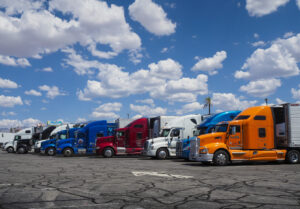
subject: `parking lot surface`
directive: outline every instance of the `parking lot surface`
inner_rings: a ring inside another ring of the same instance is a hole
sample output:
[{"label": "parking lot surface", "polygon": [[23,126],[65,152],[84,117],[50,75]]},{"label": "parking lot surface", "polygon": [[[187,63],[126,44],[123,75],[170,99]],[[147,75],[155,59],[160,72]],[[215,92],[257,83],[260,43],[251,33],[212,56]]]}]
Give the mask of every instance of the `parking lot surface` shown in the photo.
[{"label": "parking lot surface", "polygon": [[195,162],[189,162],[177,159],[173,159],[161,161],[143,157],[116,157],[109,159],[93,156],[72,157],[68,158],[57,156],[53,157],[43,156],[36,154],[10,154],[0,151],[0,208],[127,208],[230,208],[290,208],[300,208],[300,165],[290,165],[282,163],[258,163],[236,164],[224,167],[205,166]]}]

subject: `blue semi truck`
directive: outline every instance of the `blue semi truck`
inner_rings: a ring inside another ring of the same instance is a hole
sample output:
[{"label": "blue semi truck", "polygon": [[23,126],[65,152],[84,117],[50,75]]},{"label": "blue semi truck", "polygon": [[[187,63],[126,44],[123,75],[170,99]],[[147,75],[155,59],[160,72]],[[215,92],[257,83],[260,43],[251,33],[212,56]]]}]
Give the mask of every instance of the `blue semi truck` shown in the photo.
[{"label": "blue semi truck", "polygon": [[197,126],[197,129],[194,134],[194,137],[186,139],[182,139],[182,140],[177,142],[176,147],[176,157],[185,159],[189,159],[190,149],[190,143],[192,138],[196,138],[197,136],[213,132],[216,126],[219,122],[226,121],[230,121],[234,119],[241,111],[228,111],[219,113],[213,115],[205,120],[204,122]]},{"label": "blue semi truck", "polygon": [[69,157],[73,155],[74,154],[90,154],[95,153],[96,149],[96,139],[99,137],[109,136],[113,136],[114,135],[114,131],[117,127],[117,123],[109,123],[105,120],[100,120],[102,121],[95,121],[88,124],[84,127],[77,130],[74,134],[74,138],[69,138],[63,139],[56,141],[56,153],[58,154],[62,154],[67,157]]},{"label": "blue semi truck", "polygon": [[52,156],[56,154],[56,142],[60,140],[63,140],[69,138],[74,138],[75,136],[75,131],[79,130],[81,128],[77,127],[75,128],[67,129],[57,132],[57,134],[52,138],[41,143],[41,147],[40,150],[42,154],[45,154],[49,156]]}]

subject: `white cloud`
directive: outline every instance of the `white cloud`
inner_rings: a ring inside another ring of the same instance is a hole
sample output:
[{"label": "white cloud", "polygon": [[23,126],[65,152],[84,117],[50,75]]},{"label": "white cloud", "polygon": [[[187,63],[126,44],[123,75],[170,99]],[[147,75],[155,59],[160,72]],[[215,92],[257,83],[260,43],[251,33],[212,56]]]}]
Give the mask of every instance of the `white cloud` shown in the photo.
[{"label": "white cloud", "polygon": [[150,0],[135,0],[135,2],[129,6],[129,13],[131,18],[136,21],[140,23],[145,29],[154,34],[160,36],[165,35],[169,35],[175,32],[176,24],[167,18],[167,15],[162,8],[162,7],[156,4]]},{"label": "white cloud", "polygon": [[300,0],[297,0],[296,2],[299,9],[300,9]]},{"label": "white cloud", "polygon": [[168,50],[167,46],[166,48],[165,46],[161,51],[161,53],[166,53]]},{"label": "white cloud", "polygon": [[168,58],[169,59],[159,61],[156,65],[156,63],[152,63],[148,65],[148,66],[150,70],[150,75],[158,78],[173,79],[179,79],[182,75],[182,70],[181,72],[182,67],[180,64],[172,59]]},{"label": "white cloud", "polygon": [[267,44],[263,41],[259,41],[251,43],[252,46],[255,47],[264,46]]},{"label": "white cloud", "polygon": [[254,106],[257,102],[256,100],[252,101],[243,100],[239,98],[237,98],[234,94],[230,93],[213,93],[212,100],[212,104],[215,108],[223,111],[234,110],[243,110],[249,107]]},{"label": "white cloud", "polygon": [[166,108],[158,107],[151,107],[147,105],[138,105],[130,104],[130,109],[135,112],[139,113],[141,115],[150,117],[154,116],[165,115],[167,111],[167,109]]},{"label": "white cloud", "polygon": [[[49,7],[46,8],[44,2],[18,0],[0,1],[1,8],[5,8],[5,12],[1,12],[0,19],[0,54],[5,56],[28,57],[40,58],[42,54],[54,52],[58,50],[77,43],[89,49],[89,46],[97,44],[106,45],[110,47],[113,52],[117,54],[124,50],[128,50],[140,48],[141,41],[138,35],[132,31],[128,23],[126,22],[123,8],[114,4],[108,5],[105,1],[89,0],[85,1],[79,0],[55,0],[49,1]],[[54,16],[59,12],[63,15]],[[68,18],[63,17],[68,14]]]},{"label": "white cloud", "polygon": [[154,101],[153,99],[145,99],[143,100],[136,100],[137,103],[142,103],[147,104],[151,106],[155,106]]},{"label": "white cloud", "polygon": [[[293,32],[286,32],[283,37],[285,38],[289,38],[295,35]],[[300,0],[299,0],[299,1],[300,1]]]},{"label": "white cloud", "polygon": [[31,104],[31,100],[24,100],[24,104],[28,106],[32,105]]},{"label": "white cloud", "polygon": [[[12,66],[20,66],[22,67],[31,66],[31,65],[27,59],[25,58],[12,58],[14,57],[0,55],[0,63],[5,65]],[[1,17],[0,15],[0,19],[1,21]],[[0,28],[1,30],[1,26],[0,24]],[[1,46],[0,48],[1,50]]]},{"label": "white cloud", "polygon": [[58,96],[62,96],[67,95],[63,92],[61,92],[57,86],[51,86],[53,87],[46,85],[42,85],[44,86],[39,86],[39,88],[42,92],[43,91],[47,92],[46,96],[51,99],[53,99]]},{"label": "white cloud", "polygon": [[[292,88],[291,90],[292,96],[294,99],[300,100],[300,89],[299,87],[299,89]],[[299,86],[300,87],[300,84]]]},{"label": "white cloud", "polygon": [[42,108],[39,109],[43,111],[47,110],[47,108],[46,107],[42,107]]},{"label": "white cloud", "polygon": [[276,98],[276,103],[278,104],[282,104],[287,103],[279,98]]},{"label": "white cloud", "polygon": [[40,123],[41,123],[41,121],[37,119],[29,118],[27,119],[22,120],[18,120],[14,119],[16,120],[4,119],[0,120],[0,126],[1,128],[5,128],[22,127],[31,127],[36,125]]},{"label": "white cloud", "polygon": [[14,107],[16,105],[23,105],[23,102],[20,96],[14,97],[15,96],[10,96],[0,95],[0,106],[3,107]]},{"label": "white cloud", "polygon": [[88,121],[84,118],[79,118],[81,117],[77,118],[76,123],[82,123]]},{"label": "white cloud", "polygon": [[191,103],[183,105],[181,109],[177,110],[176,109],[176,114],[179,115],[180,115],[192,112],[198,110],[202,109],[203,108],[203,104],[202,106],[201,104],[197,102],[192,102],[194,103]]},{"label": "white cloud", "polygon": [[284,5],[290,1],[288,0],[246,0],[246,8],[250,16],[254,16],[259,17],[275,12],[279,7]]},{"label": "white cloud", "polygon": [[216,54],[212,57],[201,59],[192,67],[193,72],[194,71],[207,71],[210,75],[214,75],[218,73],[217,69],[221,69],[223,66],[222,62],[227,58],[227,54],[226,51],[218,51],[220,52],[216,52]]},{"label": "white cloud", "polygon": [[4,79],[0,77],[0,88],[9,88],[13,89],[18,88],[18,84],[13,81],[12,81],[8,79]]},{"label": "white cloud", "polygon": [[42,96],[41,92],[39,92],[35,90],[32,89],[28,91],[25,91],[26,96],[27,95],[38,96]]},{"label": "white cloud", "polygon": [[47,67],[45,68],[44,68],[40,71],[47,72],[53,72],[53,69],[51,67]]},{"label": "white cloud", "polygon": [[136,114],[138,115],[135,115],[131,118],[134,119],[138,119],[144,117],[140,114]]},{"label": "white cloud", "polygon": [[259,38],[259,34],[258,33],[254,33],[253,37],[254,35],[254,38],[258,39]]},{"label": "white cloud", "polygon": [[16,113],[11,111],[9,112],[2,112],[1,115],[4,116],[15,116],[16,114]]},{"label": "white cloud", "polygon": [[96,118],[110,119],[114,119],[119,118],[119,115],[114,112],[119,112],[121,110],[122,104],[120,103],[116,102],[114,103],[107,103],[103,104],[96,108],[94,110],[91,115],[91,117]]},{"label": "white cloud", "polygon": [[259,49],[255,50],[252,54],[246,61],[242,67],[242,71],[236,71],[235,76],[237,79],[244,78],[253,80],[258,79],[263,79],[284,77],[288,77],[292,76],[299,75],[299,69],[296,63],[300,61],[300,33],[294,36],[287,39],[277,39],[269,48],[265,49]]},{"label": "white cloud", "polygon": [[281,86],[281,81],[278,79],[260,79],[262,80],[252,81],[250,82],[246,85],[244,85],[240,87],[240,91],[243,91],[253,96],[260,97],[266,97],[272,94],[276,91],[277,88]]}]

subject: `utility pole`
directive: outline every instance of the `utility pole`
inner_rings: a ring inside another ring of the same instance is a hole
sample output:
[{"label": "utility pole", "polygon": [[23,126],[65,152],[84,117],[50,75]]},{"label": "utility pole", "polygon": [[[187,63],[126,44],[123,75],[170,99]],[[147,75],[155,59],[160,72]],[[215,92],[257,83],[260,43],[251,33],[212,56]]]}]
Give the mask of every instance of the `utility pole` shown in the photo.
[{"label": "utility pole", "polygon": [[265,98],[266,107],[268,104],[268,98]]}]

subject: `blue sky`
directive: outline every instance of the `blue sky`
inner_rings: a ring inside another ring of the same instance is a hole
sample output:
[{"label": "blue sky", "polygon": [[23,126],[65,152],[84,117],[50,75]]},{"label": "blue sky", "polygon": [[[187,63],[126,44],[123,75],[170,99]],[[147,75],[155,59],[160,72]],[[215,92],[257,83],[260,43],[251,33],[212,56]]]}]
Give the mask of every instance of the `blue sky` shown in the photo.
[{"label": "blue sky", "polygon": [[212,98],[213,112],[241,109],[263,104],[266,97],[271,105],[286,102],[300,102],[300,84],[299,73],[300,51],[300,0],[191,0],[187,1],[153,0],[108,1],[88,0],[62,0],[40,1],[0,0],[0,126],[5,127],[34,125],[40,121],[44,123],[48,120],[62,120],[66,122],[77,122],[87,120],[106,119],[110,120],[120,117],[133,117],[165,115],[206,114],[208,109],[203,109],[204,100],[208,96]]}]

